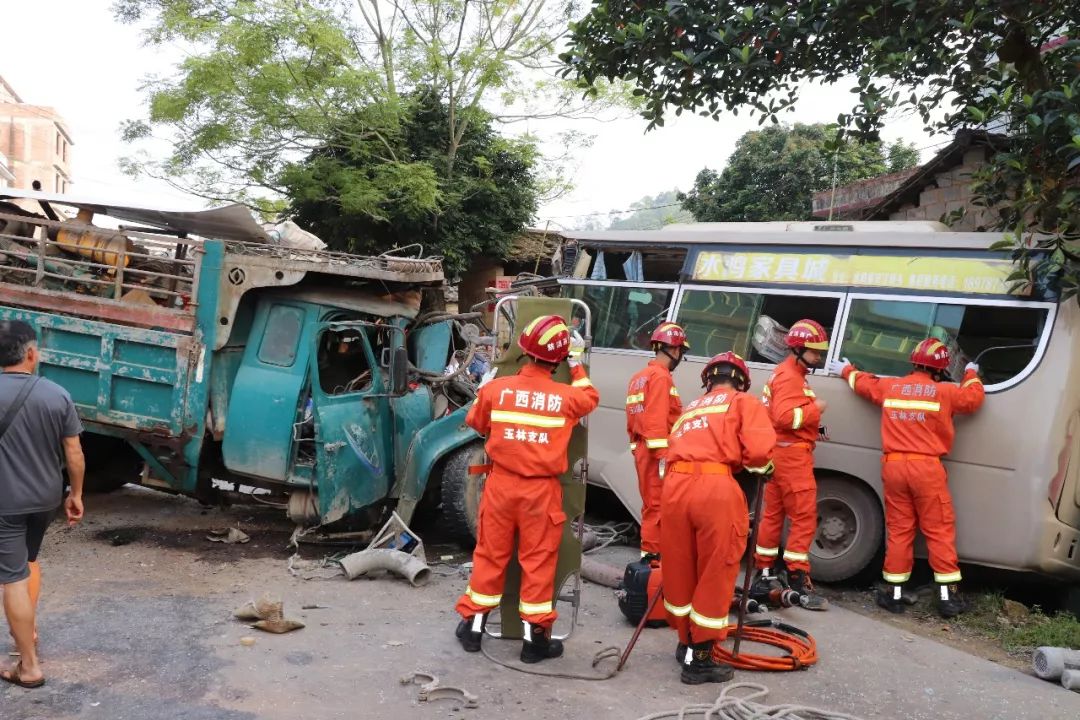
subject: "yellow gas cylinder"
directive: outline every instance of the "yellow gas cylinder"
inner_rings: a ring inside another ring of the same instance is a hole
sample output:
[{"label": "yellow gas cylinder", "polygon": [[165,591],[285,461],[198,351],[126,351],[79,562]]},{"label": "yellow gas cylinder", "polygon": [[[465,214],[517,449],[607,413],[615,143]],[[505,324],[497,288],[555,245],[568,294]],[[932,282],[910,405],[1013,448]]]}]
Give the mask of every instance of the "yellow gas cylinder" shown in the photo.
[{"label": "yellow gas cylinder", "polygon": [[121,235],[108,235],[94,231],[91,224],[93,212],[82,208],[75,219],[66,221],[57,233],[57,244],[64,251],[87,258],[95,263],[117,267],[121,264],[126,268],[131,260],[124,253],[132,251],[133,247],[129,239]]}]

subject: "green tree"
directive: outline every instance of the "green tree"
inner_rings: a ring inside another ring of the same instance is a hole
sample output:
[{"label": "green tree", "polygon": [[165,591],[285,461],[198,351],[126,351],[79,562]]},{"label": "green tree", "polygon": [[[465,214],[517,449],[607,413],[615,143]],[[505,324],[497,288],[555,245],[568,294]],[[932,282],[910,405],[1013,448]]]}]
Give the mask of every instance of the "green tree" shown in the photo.
[{"label": "green tree", "polygon": [[[334,248],[367,254],[415,243],[423,244],[426,252],[442,255],[450,272],[461,270],[471,257],[501,254],[537,209],[538,188],[534,177],[535,149],[531,143],[502,138],[492,127],[492,116],[479,108],[467,111],[473,114],[454,154],[454,167],[446,168],[448,107],[431,94],[421,94],[408,102],[409,112],[395,132],[365,138],[363,130],[370,122],[362,110],[331,142],[283,170],[282,183],[291,200],[290,209],[299,223],[312,230]],[[398,161],[380,162],[388,147]]]},{"label": "green tree", "polygon": [[[309,201],[328,184],[303,189],[299,181],[315,177],[297,169],[306,157],[316,164],[354,156],[379,167],[361,169],[343,162],[321,216],[336,202],[351,227],[357,215],[366,215],[373,225],[395,224],[410,227],[426,214],[430,227],[444,227],[463,197],[458,172],[473,172],[490,152],[469,149],[466,163],[457,154],[491,136],[490,119],[506,122],[544,116],[573,116],[623,99],[617,92],[582,104],[571,87],[554,75],[555,43],[566,28],[569,0],[115,0],[114,11],[119,20],[138,25],[150,48],[179,48],[184,55],[172,75],[147,78],[148,115],[124,125],[124,138],[136,144],[136,153],[124,163],[129,171],[163,177],[182,189],[216,201],[242,201],[267,214],[282,210],[290,193]],[[440,129],[421,122],[427,132],[442,134],[443,140],[411,148],[400,141],[415,137],[417,110],[413,102],[420,92],[438,100]],[[521,161],[532,156],[531,165],[544,165],[547,176],[520,189],[522,193],[555,191],[566,178],[537,160],[531,136],[506,144]],[[147,140],[170,141],[172,150],[162,157],[146,150]],[[490,227],[502,227],[503,218],[494,218]]]},{"label": "green tree", "polygon": [[698,173],[691,192],[677,196],[685,209],[691,212],[697,221],[737,221],[808,220],[812,218],[812,196],[814,192],[831,188],[834,182],[839,185],[911,167],[918,163],[918,154],[913,146],[898,141],[885,148],[882,143],[843,141],[837,146],[835,142],[836,130],[820,124],[777,125],[746,133],[737,141],[735,149],[721,173],[707,168]]},{"label": "green tree", "polygon": [[628,214],[612,213],[608,230],[655,230],[672,223],[693,221],[693,216],[680,206],[677,189],[660,193],[653,197],[647,195],[627,208],[632,212]]},{"label": "green tree", "polygon": [[1013,279],[1025,283],[1035,262],[1044,272],[1061,273],[1064,296],[1075,295],[1080,283],[1080,192],[1074,178],[1080,155],[1080,22],[1075,0],[839,0],[736,2],[721,0],[672,0],[662,3],[593,0],[589,13],[572,27],[572,39],[563,60],[588,95],[597,80],[619,78],[633,81],[651,125],[661,125],[666,108],[715,116],[744,109],[776,123],[778,114],[792,107],[809,81],[852,84],[854,104],[838,113],[839,127],[874,140],[888,113],[898,108],[915,109],[930,130],[951,134],[964,127],[998,127],[1009,133],[1009,141],[975,179],[981,204],[998,209],[1001,228],[1010,234],[1000,246],[1013,248],[1018,267]]}]

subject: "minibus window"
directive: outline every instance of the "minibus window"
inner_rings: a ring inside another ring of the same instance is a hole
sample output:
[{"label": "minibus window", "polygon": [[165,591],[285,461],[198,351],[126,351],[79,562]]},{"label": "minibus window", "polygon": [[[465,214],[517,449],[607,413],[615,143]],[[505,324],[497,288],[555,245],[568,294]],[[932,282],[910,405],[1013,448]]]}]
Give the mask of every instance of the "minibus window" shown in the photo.
[{"label": "minibus window", "polygon": [[1011,380],[1027,366],[1033,357],[1047,318],[1046,308],[857,299],[852,301],[840,355],[849,359],[859,368],[880,375],[901,376],[911,372],[910,353],[919,342],[928,337],[939,339],[948,346],[952,357],[949,373],[953,379],[960,379],[966,364],[978,357],[984,381],[990,386]]},{"label": "minibus window", "polygon": [[563,296],[582,300],[590,307],[592,314],[593,346],[600,348],[639,350],[649,351],[651,334],[659,323],[665,320],[673,297],[673,289],[663,287],[566,284],[563,288]]}]

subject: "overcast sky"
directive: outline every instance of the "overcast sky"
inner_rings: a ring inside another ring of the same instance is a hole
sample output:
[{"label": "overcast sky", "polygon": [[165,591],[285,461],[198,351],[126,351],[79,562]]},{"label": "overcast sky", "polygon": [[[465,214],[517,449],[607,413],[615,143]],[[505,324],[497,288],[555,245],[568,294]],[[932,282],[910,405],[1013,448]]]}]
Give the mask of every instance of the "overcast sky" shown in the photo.
[{"label": "overcast sky", "polygon": [[[0,73],[27,102],[55,107],[64,115],[74,139],[74,193],[182,210],[204,205],[201,199],[181,193],[163,182],[141,179],[137,183],[120,172],[117,160],[129,152],[118,136],[121,121],[143,115],[143,97],[137,89],[144,74],[168,70],[170,59],[141,46],[136,29],[116,23],[107,0],[4,0],[4,37],[0,45]],[[578,153],[574,192],[540,209],[536,224],[571,227],[582,224],[592,212],[600,214],[605,222],[609,211],[623,209],[644,196],[674,188],[689,189],[697,172],[705,166],[721,168],[740,134],[757,126],[756,121],[742,115],[715,121],[697,117],[671,118],[665,128],[645,133],[646,121],[633,117],[604,122],[578,121],[573,128],[596,136],[593,146]],[[808,93],[796,112],[787,116],[790,122],[830,122],[840,109],[849,107],[853,97],[846,87],[818,89]],[[923,149],[942,140],[926,138],[917,119],[896,120],[885,131],[885,139],[905,138]],[[528,129],[543,136],[553,136],[566,125],[535,121]]]}]

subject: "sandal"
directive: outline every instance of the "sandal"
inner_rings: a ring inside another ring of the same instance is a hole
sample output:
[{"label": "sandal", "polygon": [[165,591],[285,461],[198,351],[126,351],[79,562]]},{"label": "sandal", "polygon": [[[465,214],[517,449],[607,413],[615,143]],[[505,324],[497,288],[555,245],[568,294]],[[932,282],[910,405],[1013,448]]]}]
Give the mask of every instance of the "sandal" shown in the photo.
[{"label": "sandal", "polygon": [[32,689],[39,688],[45,685],[45,678],[43,677],[35,681],[24,681],[21,677],[22,665],[20,661],[13,667],[6,671],[0,672],[0,680],[27,689]]}]

